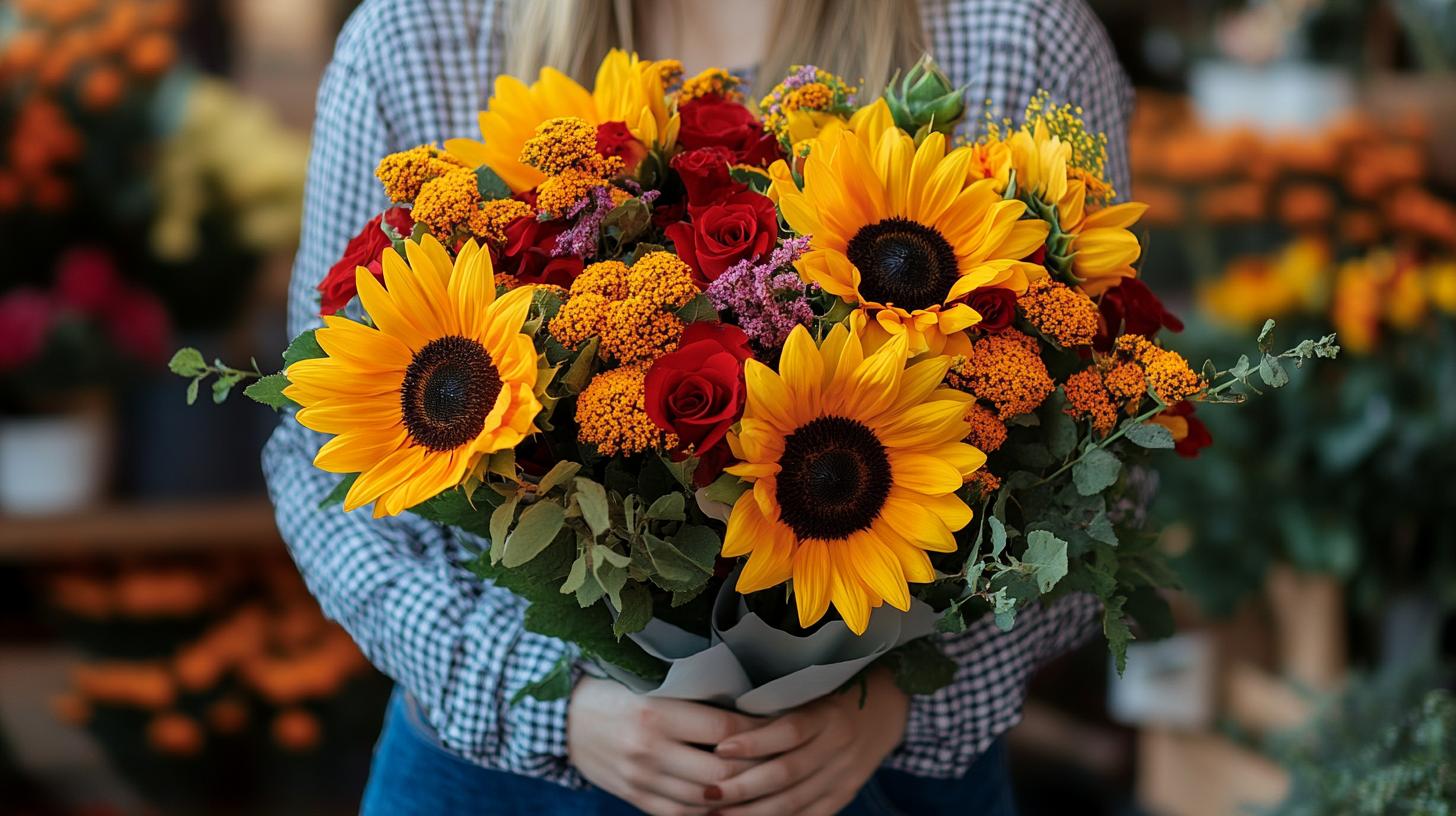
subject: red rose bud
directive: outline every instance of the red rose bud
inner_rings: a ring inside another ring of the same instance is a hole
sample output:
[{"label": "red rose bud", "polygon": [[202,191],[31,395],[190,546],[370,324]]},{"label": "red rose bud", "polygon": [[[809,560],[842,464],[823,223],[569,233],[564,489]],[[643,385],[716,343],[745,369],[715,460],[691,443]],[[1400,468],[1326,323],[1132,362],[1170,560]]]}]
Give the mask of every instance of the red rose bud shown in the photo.
[{"label": "red rose bud", "polygon": [[690,100],[679,108],[680,120],[679,141],[687,150],[715,146],[725,147],[735,155],[732,163],[765,166],[781,156],[778,140],[773,134],[765,131],[761,123],[745,106],[716,95],[708,95]]},{"label": "red rose bud", "polygon": [[632,134],[625,123],[620,121],[600,123],[596,132],[596,149],[599,154],[606,157],[616,156],[622,158],[628,172],[633,171],[648,152],[646,146]]},{"label": "red rose bud", "polygon": [[765,255],[772,250],[777,237],[777,215],[773,202],[765,196],[745,189],[716,204],[701,208],[689,206],[692,223],[679,223],[666,228],[665,235],[672,241],[679,256],[693,268],[695,282],[703,289],[731,266],[741,261]]},{"label": "red rose bud", "polygon": [[343,309],[357,294],[355,272],[358,266],[367,267],[382,283],[383,275],[380,260],[384,250],[393,245],[393,238],[381,227],[385,223],[402,237],[409,237],[415,224],[408,209],[393,207],[370,220],[359,233],[349,241],[342,257],[331,268],[317,287],[321,294],[320,311],[321,315],[332,315]]},{"label": "red rose bud", "polygon": [[965,302],[981,316],[981,320],[975,327],[986,332],[1000,332],[1010,327],[1014,321],[1016,312],[1016,294],[1011,290],[1000,287],[984,287],[972,291]]},{"label": "red rose bud", "polygon": [[1126,278],[1117,286],[1104,293],[1099,303],[1100,323],[1099,332],[1092,345],[1099,351],[1104,352],[1111,350],[1116,337],[1122,334],[1136,334],[1152,339],[1162,328],[1174,332],[1181,332],[1184,326],[1181,320],[1169,311],[1147,285],[1137,278]]},{"label": "red rose bud", "polygon": [[532,216],[523,216],[511,222],[505,230],[506,241],[496,259],[496,272],[513,274],[521,284],[549,284],[569,287],[584,267],[582,257],[572,255],[552,256],[558,238],[570,225],[568,221],[558,219],[543,222]]},{"label": "red rose bud", "polygon": [[695,322],[687,327],[677,350],[656,360],[646,374],[644,402],[646,413],[658,427],[679,437],[679,447],[674,454],[680,459],[690,452],[701,459],[694,479],[700,486],[714,480],[732,458],[717,448],[727,448],[724,438],[728,430],[741,414],[745,397],[743,363],[751,354],[747,336],[738,327],[716,322]]},{"label": "red rose bud", "polygon": [[732,180],[729,171],[734,159],[733,152],[722,146],[711,146],[688,151],[676,155],[670,162],[670,167],[678,173],[684,184],[688,203],[693,206],[706,206],[748,189],[746,185]]}]

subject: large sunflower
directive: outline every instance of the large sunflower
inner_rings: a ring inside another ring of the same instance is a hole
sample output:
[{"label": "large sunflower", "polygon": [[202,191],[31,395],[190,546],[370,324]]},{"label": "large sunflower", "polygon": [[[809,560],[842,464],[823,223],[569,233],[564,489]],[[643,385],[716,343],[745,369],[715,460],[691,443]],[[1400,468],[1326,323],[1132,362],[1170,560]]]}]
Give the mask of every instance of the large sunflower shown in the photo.
[{"label": "large sunflower", "polygon": [[386,288],[363,266],[355,274],[362,304],[377,328],[330,315],[315,336],[327,357],[295,362],[285,371],[291,383],[283,393],[301,406],[295,417],[305,427],[335,436],[318,451],[314,465],[328,472],[360,474],[343,501],[347,511],[374,501],[374,516],[395,515],[463,481],[489,453],[515,446],[530,432],[541,406],[533,391],[537,376],[537,356],[530,336],[520,333],[532,299],[531,287],[520,287],[497,299],[490,254],[468,241],[453,264],[440,242],[427,234],[420,243],[405,242],[408,264],[392,248],[384,251],[383,266]]},{"label": "large sunflower", "polygon": [[[1128,228],[1144,214],[1148,205],[1138,202],[1127,202],[1106,207],[1098,204],[1109,190],[1099,177],[1073,166],[1073,145],[1051,131],[1044,122],[1038,121],[1034,127],[1021,127],[1008,140],[1018,192],[1031,194],[1056,209],[1059,230],[1069,237],[1070,270],[1084,292],[1094,297],[1119,284],[1122,279],[1136,276],[1134,265],[1140,254],[1140,242]],[[1096,188],[1093,205],[1088,204],[1089,186]]]},{"label": "large sunflower", "polygon": [[477,115],[483,140],[453,139],[445,141],[446,150],[472,167],[487,165],[517,192],[535,187],[545,178],[539,170],[521,163],[519,157],[526,141],[535,135],[537,126],[551,118],[578,117],[593,125],[622,121],[637,139],[647,146],[673,144],[676,140],[677,116],[669,113],[666,98],[666,67],[663,62],[643,61],[633,54],[613,49],[603,61],[597,72],[592,92],[555,68],[543,68],[536,82],[528,86],[519,79],[505,74],[497,78],[487,109]]},{"label": "large sunflower", "polygon": [[783,167],[772,173],[783,214],[793,231],[812,237],[811,248],[797,263],[802,277],[859,306],[886,334],[907,334],[911,354],[943,351],[947,338],[980,321],[980,315],[960,300],[979,287],[1000,286],[1024,293],[1029,279],[1045,275],[1041,266],[1022,261],[1045,241],[1048,228],[1043,221],[1021,219],[1026,204],[1001,197],[992,181],[966,182],[972,151],[964,147],[948,151],[945,136],[932,132],[918,147],[912,137],[895,127],[883,100],[858,113],[847,126],[831,125],[812,140],[803,171],[803,189],[794,185]]},{"label": "large sunflower", "polygon": [[778,373],[751,358],[746,363],[746,406],[739,430],[728,437],[733,454],[741,461],[727,470],[753,483],[732,508],[722,552],[727,557],[749,555],[736,587],[745,594],[792,580],[801,625],[818,622],[832,602],[852,631],[864,633],[871,609],[886,602],[903,611],[910,605],[909,583],[930,582],[935,574],[926,551],[949,552],[957,548],[953,533],[971,521],[971,510],[955,493],[986,458],[982,452],[961,441],[967,433],[968,395],[941,386],[951,360],[941,355],[907,365],[907,339],[898,333],[867,356],[861,337],[840,323],[818,348],[805,327],[796,327],[784,346]]}]

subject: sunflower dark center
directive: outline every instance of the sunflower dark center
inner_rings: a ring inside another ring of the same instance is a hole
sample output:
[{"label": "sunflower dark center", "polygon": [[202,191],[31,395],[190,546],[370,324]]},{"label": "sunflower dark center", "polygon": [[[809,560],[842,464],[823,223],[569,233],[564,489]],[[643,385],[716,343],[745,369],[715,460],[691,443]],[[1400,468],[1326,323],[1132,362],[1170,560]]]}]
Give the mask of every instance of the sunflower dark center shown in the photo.
[{"label": "sunflower dark center", "polygon": [[935,229],[908,219],[893,217],[861,228],[848,243],[846,254],[861,274],[860,293],[864,299],[909,310],[924,309],[942,303],[958,277],[958,262],[953,246]]},{"label": "sunflower dark center", "polygon": [[802,425],[786,438],[776,492],[782,519],[799,538],[841,539],[870,526],[881,510],[889,494],[892,483],[890,463],[885,447],[871,429],[858,421],[838,416],[823,416]]},{"label": "sunflower dark center", "polygon": [[478,435],[501,390],[502,384],[498,371],[488,351],[477,341],[457,336],[444,336],[434,340],[416,352],[406,371],[401,390],[401,403],[404,423],[409,434],[416,443],[435,451],[453,450],[469,442]]}]

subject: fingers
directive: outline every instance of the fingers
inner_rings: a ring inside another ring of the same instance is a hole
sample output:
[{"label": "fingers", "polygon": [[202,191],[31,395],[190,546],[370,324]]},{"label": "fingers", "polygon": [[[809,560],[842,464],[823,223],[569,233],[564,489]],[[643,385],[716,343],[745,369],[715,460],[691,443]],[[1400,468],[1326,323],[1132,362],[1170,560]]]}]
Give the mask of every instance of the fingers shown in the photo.
[{"label": "fingers", "polygon": [[700,790],[708,786],[720,783],[750,768],[754,763],[742,760],[730,760],[691,746],[665,741],[655,757],[656,766],[666,774],[696,784]]},{"label": "fingers", "polygon": [[718,743],[715,753],[720,757],[753,759],[778,755],[803,745],[819,735],[825,727],[826,719],[811,709],[792,712],[767,722],[752,730],[736,734]]},{"label": "fingers", "polygon": [[796,784],[755,800],[720,809],[719,816],[777,816],[790,813],[800,816],[829,816],[838,812],[854,798],[859,786],[847,785],[841,777],[840,763],[835,762],[818,770]]},{"label": "fingers", "polygon": [[709,812],[709,808],[705,806],[690,806],[679,803],[666,798],[650,794],[644,794],[629,798],[630,803],[651,816],[704,816]]},{"label": "fingers", "polygon": [[724,802],[744,802],[770,796],[794,787],[827,766],[835,763],[836,750],[829,740],[814,740],[807,744],[773,759],[762,762],[718,784]]},{"label": "fingers", "polygon": [[648,732],[660,734],[685,743],[713,746],[736,734],[756,728],[763,721],[746,715],[726,711],[703,704],[677,700],[653,698],[638,711],[639,724]]}]

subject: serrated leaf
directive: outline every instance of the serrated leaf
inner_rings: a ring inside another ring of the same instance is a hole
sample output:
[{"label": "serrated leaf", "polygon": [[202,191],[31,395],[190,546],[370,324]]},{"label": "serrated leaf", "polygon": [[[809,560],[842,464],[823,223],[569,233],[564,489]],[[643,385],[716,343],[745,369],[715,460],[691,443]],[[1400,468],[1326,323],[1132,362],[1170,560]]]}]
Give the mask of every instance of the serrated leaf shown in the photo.
[{"label": "serrated leaf", "polygon": [[706,295],[698,294],[676,311],[676,315],[686,323],[710,321],[715,321],[719,319],[718,313]]},{"label": "serrated leaf", "polygon": [[192,379],[186,391],[186,404],[191,405],[195,404],[198,397],[200,383],[202,378],[198,377]]},{"label": "serrated leaf", "polygon": [[488,201],[510,198],[512,194],[511,187],[492,169],[485,164],[475,169],[478,190],[482,199]]},{"label": "serrated leaf", "polygon": [[685,517],[685,499],[682,493],[676,492],[671,492],[658,497],[648,508],[645,514],[646,519],[661,521],[683,521]]},{"label": "serrated leaf", "polygon": [[285,375],[281,373],[273,373],[265,376],[245,388],[243,392],[248,398],[277,410],[296,403],[283,394],[283,390],[291,384]]},{"label": "serrated leaf", "polygon": [[651,593],[644,584],[634,582],[625,586],[620,593],[620,605],[613,629],[614,635],[620,639],[624,635],[641,631],[652,618],[653,610]]},{"label": "serrated leaf", "polygon": [[562,655],[545,675],[528,683],[516,692],[511,699],[511,705],[515,705],[528,696],[541,701],[552,701],[568,698],[574,688],[572,668],[574,661],[570,653]]},{"label": "serrated leaf", "polygon": [[241,379],[241,375],[234,373],[219,375],[212,383],[212,398],[215,404],[221,404],[226,400],[232,389]]},{"label": "serrated leaf", "polygon": [[1094,448],[1085,453],[1072,470],[1073,482],[1079,494],[1085,496],[1094,495],[1113,485],[1117,481],[1121,468],[1120,460],[1104,448]]},{"label": "serrated leaf", "polygon": [[1027,534],[1027,547],[1022,559],[1022,563],[1032,568],[1038,589],[1044,594],[1049,592],[1068,572],[1067,543],[1047,530],[1034,530]]},{"label": "serrated leaf", "polygon": [[1164,426],[1150,422],[1131,422],[1124,434],[1127,439],[1141,447],[1151,449],[1172,449],[1175,445],[1171,432]]},{"label": "serrated leaf", "polygon": [[315,335],[315,330],[309,330],[301,334],[291,342],[283,354],[283,359],[285,368],[300,360],[321,358],[327,356],[317,341]]},{"label": "serrated leaf", "polygon": [[168,367],[171,372],[183,377],[197,377],[206,373],[207,369],[205,358],[196,348],[185,347],[178,350],[168,363]]},{"label": "serrated leaf", "polygon": [[523,511],[505,541],[501,559],[504,566],[508,568],[518,567],[530,561],[552,542],[564,525],[564,509],[558,503],[542,499],[532,504]]},{"label": "serrated leaf", "polygon": [[610,511],[605,489],[600,483],[581,477],[574,478],[576,502],[581,509],[583,518],[595,536],[600,536],[611,527]]},{"label": "serrated leaf", "polygon": [[537,485],[537,493],[544,494],[556,487],[564,484],[571,480],[581,469],[580,463],[563,460],[556,463],[540,480]]}]

